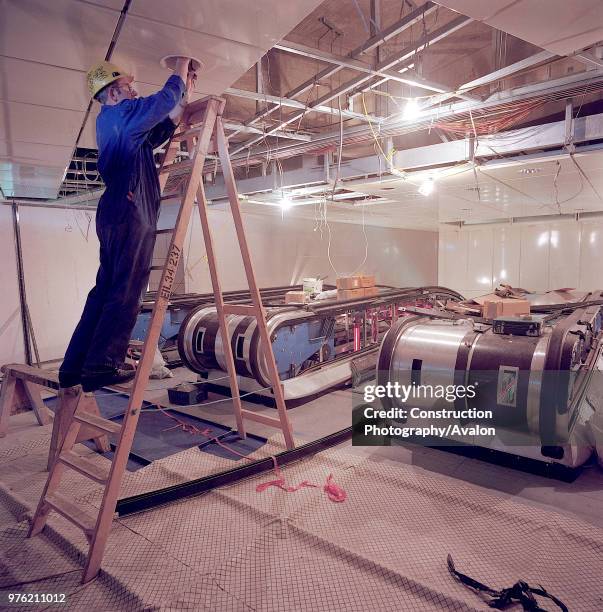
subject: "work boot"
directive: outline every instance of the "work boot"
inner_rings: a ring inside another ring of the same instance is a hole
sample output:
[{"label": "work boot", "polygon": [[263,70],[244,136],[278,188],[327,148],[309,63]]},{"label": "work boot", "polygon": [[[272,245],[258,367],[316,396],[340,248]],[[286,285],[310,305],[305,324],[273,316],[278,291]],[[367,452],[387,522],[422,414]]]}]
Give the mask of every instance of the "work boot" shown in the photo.
[{"label": "work boot", "polygon": [[124,364],[118,368],[110,368],[102,370],[90,371],[83,372],[81,379],[82,388],[84,392],[89,392],[97,390],[104,386],[119,384],[126,382],[134,378],[136,373],[135,369],[130,364]]}]

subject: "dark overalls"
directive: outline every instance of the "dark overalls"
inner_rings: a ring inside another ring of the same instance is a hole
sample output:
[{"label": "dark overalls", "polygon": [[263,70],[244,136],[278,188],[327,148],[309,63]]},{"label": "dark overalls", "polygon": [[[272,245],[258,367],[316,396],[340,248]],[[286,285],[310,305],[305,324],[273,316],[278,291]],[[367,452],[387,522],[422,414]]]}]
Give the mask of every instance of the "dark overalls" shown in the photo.
[{"label": "dark overalls", "polygon": [[100,262],[95,285],[89,294],[80,320],[69,343],[60,372],[63,377],[91,374],[121,367],[124,361],[130,336],[138,314],[143,293],[147,288],[159,214],[160,188],[152,150],[170,137],[175,128],[168,114],[182,98],[185,87],[181,78],[173,74],[160,92],[147,97],[123,101],[114,106],[103,105],[96,122],[96,130],[99,155],[98,168],[106,186],[98,205],[96,220],[96,229],[100,245]]}]

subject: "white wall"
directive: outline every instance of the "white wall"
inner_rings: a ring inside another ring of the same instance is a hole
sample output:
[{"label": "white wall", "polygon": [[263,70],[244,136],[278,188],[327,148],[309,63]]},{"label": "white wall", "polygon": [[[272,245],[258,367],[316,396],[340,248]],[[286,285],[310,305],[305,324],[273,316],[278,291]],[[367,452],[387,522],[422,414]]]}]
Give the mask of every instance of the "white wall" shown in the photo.
[{"label": "white wall", "polygon": [[489,292],[501,282],[534,291],[545,291],[560,288],[598,289],[603,287],[603,269],[601,263],[601,250],[603,246],[603,220],[586,220],[577,222],[570,220],[542,223],[486,226],[472,229],[442,229],[439,234],[439,284],[455,289],[467,297],[473,297]]},{"label": "white wall", "polygon": [[17,272],[15,244],[13,238],[13,220],[11,207],[6,205],[0,205],[0,285],[2,289],[2,295],[0,299],[0,365],[11,362],[24,362],[25,357],[23,338]]},{"label": "white wall", "polygon": [[[41,360],[47,361],[61,358],[80,315],[88,292],[94,283],[98,262],[98,242],[96,236],[94,215],[86,211],[20,206],[20,222],[27,297]],[[329,275],[328,282],[335,282],[327,257],[327,233],[313,232],[314,221],[259,215],[245,214],[245,225],[259,285],[272,286],[300,282],[304,276]],[[366,226],[369,245],[367,262],[363,269],[366,273],[375,273],[379,283],[403,286],[433,284],[437,277],[437,233]],[[24,361],[10,206],[0,206],[0,266],[3,294],[0,304],[0,363]],[[240,289],[246,287],[230,214],[222,210],[211,210],[211,216],[224,290]],[[360,264],[364,256],[364,238],[360,224],[331,223],[333,263],[340,273],[350,273]],[[198,214],[194,211],[193,220],[184,249],[184,260],[187,266],[186,285],[179,290],[189,292],[210,292],[211,286]],[[163,207],[160,227],[174,226],[175,207]]]},{"label": "white wall", "polygon": [[[259,285],[263,287],[301,283],[305,276],[327,276],[326,283],[334,284],[336,276],[328,259],[328,231],[313,230],[316,226],[313,220],[276,215],[257,215],[246,213],[244,219],[247,238]],[[437,278],[437,232],[432,232],[365,226],[369,253],[360,271],[375,275],[379,285],[410,286],[434,284]],[[242,289],[247,287],[231,215],[225,210],[211,209],[210,218],[224,290]],[[331,223],[331,262],[340,275],[352,273],[361,265],[365,255],[365,240],[362,225],[347,223]],[[211,285],[199,217],[195,211],[184,251],[186,259],[185,283],[187,292],[210,292]]]},{"label": "white wall", "polygon": [[87,295],[94,283],[98,262],[98,242],[95,231],[95,215],[86,211],[20,206],[20,224],[24,271],[27,298],[41,361],[46,361],[61,358],[81,313]]}]

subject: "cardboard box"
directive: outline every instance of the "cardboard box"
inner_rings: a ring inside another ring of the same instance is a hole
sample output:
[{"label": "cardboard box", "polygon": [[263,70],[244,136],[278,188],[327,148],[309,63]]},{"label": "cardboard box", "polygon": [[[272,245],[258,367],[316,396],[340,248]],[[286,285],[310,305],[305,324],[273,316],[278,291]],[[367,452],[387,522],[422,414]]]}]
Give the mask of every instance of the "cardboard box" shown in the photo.
[{"label": "cardboard box", "polygon": [[370,297],[375,296],[379,294],[379,290],[377,287],[371,286],[373,287],[368,287],[363,289],[364,295],[366,297]]},{"label": "cardboard box", "polygon": [[365,290],[361,288],[355,289],[337,290],[337,299],[342,300],[356,299],[364,297],[364,292]]},{"label": "cardboard box", "polygon": [[507,298],[497,298],[499,299],[485,301],[483,305],[483,317],[487,319],[494,319],[501,316],[517,316],[530,313],[530,303],[526,300]]},{"label": "cardboard box", "polygon": [[506,298],[502,300],[502,316],[518,316],[524,314],[530,314],[530,305],[529,301],[520,299],[508,299]]},{"label": "cardboard box", "polygon": [[336,286],[338,290],[348,290],[359,289],[362,287],[361,282],[361,276],[351,276],[349,277],[340,277],[336,279]]},{"label": "cardboard box", "polygon": [[483,318],[490,319],[494,319],[502,314],[502,304],[500,300],[488,300],[483,303],[482,308],[482,314]]},{"label": "cardboard box", "polygon": [[373,275],[361,275],[360,278],[360,283],[361,287],[366,288],[370,288],[375,286],[375,276]]},{"label": "cardboard box", "polygon": [[296,303],[306,303],[309,299],[309,295],[303,291],[289,291],[285,293],[285,304]]}]

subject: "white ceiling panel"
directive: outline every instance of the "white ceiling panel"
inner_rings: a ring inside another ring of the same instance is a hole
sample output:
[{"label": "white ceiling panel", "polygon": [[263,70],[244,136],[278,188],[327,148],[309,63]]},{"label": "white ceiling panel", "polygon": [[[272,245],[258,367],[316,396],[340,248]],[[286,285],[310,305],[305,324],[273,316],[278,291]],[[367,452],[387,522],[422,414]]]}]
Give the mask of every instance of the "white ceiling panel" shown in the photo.
[{"label": "white ceiling panel", "polygon": [[50,144],[66,146],[73,145],[84,115],[84,112],[11,102],[0,102],[0,140]]},{"label": "white ceiling panel", "polygon": [[169,54],[182,54],[196,56],[205,62],[206,66],[199,76],[197,88],[205,93],[220,94],[253,65],[263,55],[264,49],[190,30],[185,30],[172,25],[154,22],[131,15],[125,21],[113,57],[114,61],[133,73],[136,79],[144,83],[161,85],[171,73],[159,66],[160,59]]},{"label": "white ceiling panel", "polygon": [[[35,197],[22,181],[23,164],[51,165],[62,169],[67,166],[88,102],[84,75],[91,65],[105,56],[123,5],[121,0],[0,0],[0,156],[3,163],[14,162],[15,170],[3,176],[12,191],[24,186],[24,191],[17,197]],[[207,66],[197,82],[196,95],[220,94],[242,76],[271,47],[291,31],[322,0],[299,0],[294,3],[275,2],[271,0],[181,0],[174,2],[159,0],[133,0],[116,44],[112,60],[134,74],[141,96],[153,93],[170,74],[159,66],[159,61],[165,54],[182,53],[202,58]],[[95,148],[94,123],[98,108],[94,108],[84,130],[79,146]],[[46,186],[51,198],[57,194],[63,171],[60,176],[40,175],[36,180],[48,179]],[[42,152],[16,150],[32,143],[41,146]]]},{"label": "white ceiling panel", "polygon": [[72,154],[72,146],[62,146],[45,144],[14,141],[0,140],[0,160],[4,162],[11,161],[41,166],[50,166],[55,165],[56,160]]},{"label": "white ceiling panel", "polygon": [[435,0],[439,4],[524,40],[558,55],[568,55],[603,40],[603,2],[599,0]]},{"label": "white ceiling panel", "polygon": [[59,67],[86,71],[92,63],[104,57],[116,24],[119,13],[113,10],[72,0],[3,0],[1,6],[2,35],[0,39],[0,55],[19,58]]},{"label": "white ceiling panel", "polygon": [[276,2],[272,0],[258,0],[242,2],[238,0],[178,0],[178,10],[174,10],[174,3],[163,0],[134,0],[128,14],[146,18],[164,24],[171,24],[183,29],[207,34],[215,37],[237,42],[267,50],[276,44],[285,34],[289,32],[310,12],[320,3],[313,0],[295,0],[295,2]]},{"label": "white ceiling panel", "polygon": [[[63,167],[41,166],[20,163],[0,161],[0,184],[6,197],[22,197],[42,198],[55,197],[49,194],[54,190],[50,185],[62,180],[64,169]],[[25,196],[20,195],[24,191],[29,195]]]},{"label": "white ceiling panel", "polygon": [[48,2],[41,0],[4,0],[0,5],[2,32],[0,39],[0,137],[3,141],[0,147],[3,171],[0,175],[0,184],[6,196],[46,198],[56,197],[65,169],[69,162],[88,102],[85,84],[85,72],[91,63],[104,55],[115,26],[117,13],[113,10],[72,0],[55,0]]},{"label": "white ceiling panel", "polygon": [[84,72],[31,62],[26,60],[9,58],[0,56],[0,75],[10,75],[10,79],[0,77],[0,100],[14,102],[18,102],[62,109],[84,111],[88,103],[87,89],[82,85]]}]

